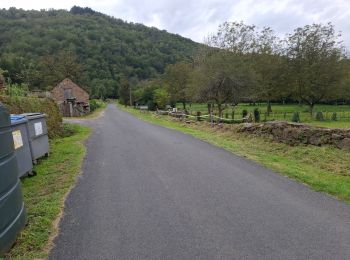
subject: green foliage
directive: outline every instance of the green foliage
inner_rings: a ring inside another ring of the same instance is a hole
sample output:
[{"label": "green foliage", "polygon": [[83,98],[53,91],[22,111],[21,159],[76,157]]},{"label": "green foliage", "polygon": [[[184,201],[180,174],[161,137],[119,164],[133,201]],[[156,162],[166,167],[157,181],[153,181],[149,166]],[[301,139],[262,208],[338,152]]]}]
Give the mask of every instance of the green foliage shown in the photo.
[{"label": "green foliage", "polygon": [[289,75],[289,81],[297,83],[294,86],[294,94],[301,100],[310,107],[311,114],[315,104],[325,99],[329,100],[336,98],[341,89],[341,84],[346,75],[343,60],[345,56],[344,49],[341,42],[340,34],[336,32],[332,23],[324,24],[316,24],[308,25],[295,29],[293,34],[289,35],[287,42],[287,51]]},{"label": "green foliage", "polygon": [[15,114],[19,114],[31,112],[38,112],[43,113],[47,115],[46,120],[48,128],[49,137],[52,138],[60,136],[63,134],[62,121],[62,117],[56,104],[51,99],[47,99],[30,97],[18,97],[0,96],[0,101],[6,106],[10,113]]},{"label": "green foliage", "polygon": [[7,85],[5,93],[6,93],[6,95],[13,97],[23,97],[27,96],[29,92],[28,85],[24,84],[10,84],[8,85]]},{"label": "green foliage", "polygon": [[324,116],[322,112],[318,111],[316,114],[315,119],[318,121],[324,121]]},{"label": "green foliage", "polygon": [[168,92],[164,89],[159,88],[161,89],[156,89],[154,92],[154,100],[157,105],[158,108],[163,109],[165,108],[169,100],[169,96]]},{"label": "green foliage", "polygon": [[102,102],[98,100],[93,99],[89,101],[90,109],[91,113],[92,112],[99,108],[103,107],[103,102]]},{"label": "green foliage", "polygon": [[163,73],[166,65],[180,61],[187,60],[194,52],[199,44],[178,35],[168,33],[163,30],[147,27],[141,24],[129,23],[94,11],[89,8],[82,8],[75,6],[70,11],[62,10],[44,10],[38,11],[32,10],[28,11],[14,8],[0,10],[0,67],[8,72],[3,75],[14,83],[27,83],[30,89],[45,89],[63,79],[62,77],[70,76],[79,84],[88,88],[95,98],[118,97],[118,87],[122,77],[130,78],[135,77],[141,80],[151,78]]},{"label": "green foliage", "polygon": [[299,112],[294,112],[292,117],[291,121],[296,123],[300,123],[300,117]]},{"label": "green foliage", "polygon": [[260,122],[260,112],[259,108],[255,108],[253,112],[254,117],[254,121],[256,122]]},{"label": "green foliage", "polygon": [[337,121],[337,113],[335,112],[333,112],[331,118],[332,121]]},{"label": "green foliage", "polygon": [[126,105],[130,104],[130,86],[128,81],[124,78],[122,81],[118,92],[119,96],[119,100],[121,104]]}]

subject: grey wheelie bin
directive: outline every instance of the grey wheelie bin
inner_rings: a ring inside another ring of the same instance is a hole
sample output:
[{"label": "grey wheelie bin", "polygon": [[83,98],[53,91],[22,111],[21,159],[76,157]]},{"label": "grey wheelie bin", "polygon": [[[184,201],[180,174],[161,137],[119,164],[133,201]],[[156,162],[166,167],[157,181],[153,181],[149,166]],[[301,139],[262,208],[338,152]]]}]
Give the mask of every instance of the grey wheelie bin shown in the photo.
[{"label": "grey wheelie bin", "polygon": [[14,151],[14,144],[12,134],[10,116],[0,102],[0,258],[9,250],[15,241],[17,235],[25,225],[26,221],[26,213],[23,202],[20,182],[18,176],[18,172],[17,163]]},{"label": "grey wheelie bin", "polygon": [[27,127],[28,120],[25,116],[21,115],[11,115],[11,125],[13,140],[14,141],[15,155],[17,159],[18,170],[20,178],[26,176],[30,176],[34,175],[32,159],[29,142]]},{"label": "grey wheelie bin", "polygon": [[21,115],[25,116],[28,120],[28,122],[27,126],[30,148],[33,162],[36,163],[38,159],[45,156],[47,157],[49,154],[49,149],[48,132],[46,123],[45,114],[39,113],[27,113]]}]

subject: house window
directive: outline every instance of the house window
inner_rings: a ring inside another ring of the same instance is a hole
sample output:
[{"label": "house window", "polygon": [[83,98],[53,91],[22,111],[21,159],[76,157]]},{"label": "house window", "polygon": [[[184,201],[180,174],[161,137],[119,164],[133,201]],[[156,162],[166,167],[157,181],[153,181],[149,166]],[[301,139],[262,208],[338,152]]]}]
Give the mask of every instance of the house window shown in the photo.
[{"label": "house window", "polygon": [[72,89],[64,89],[64,98],[65,100],[73,98],[72,91]]}]

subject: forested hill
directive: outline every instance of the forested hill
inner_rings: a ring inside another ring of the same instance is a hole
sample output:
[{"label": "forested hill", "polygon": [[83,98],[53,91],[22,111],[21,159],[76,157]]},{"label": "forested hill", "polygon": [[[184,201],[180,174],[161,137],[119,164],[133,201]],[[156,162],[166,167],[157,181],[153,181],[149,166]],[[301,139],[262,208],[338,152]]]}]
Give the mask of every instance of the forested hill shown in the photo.
[{"label": "forested hill", "polygon": [[69,76],[78,83],[88,87],[93,94],[110,96],[115,94],[121,81],[126,80],[133,82],[153,77],[163,72],[166,65],[187,59],[193,54],[198,44],[186,38],[140,24],[130,23],[96,12],[89,8],[73,7],[70,11],[62,10],[53,10],[29,11],[13,8],[0,10],[0,68],[6,71],[3,75],[15,83],[26,83],[33,89],[39,88],[44,89],[52,86],[64,77]]}]

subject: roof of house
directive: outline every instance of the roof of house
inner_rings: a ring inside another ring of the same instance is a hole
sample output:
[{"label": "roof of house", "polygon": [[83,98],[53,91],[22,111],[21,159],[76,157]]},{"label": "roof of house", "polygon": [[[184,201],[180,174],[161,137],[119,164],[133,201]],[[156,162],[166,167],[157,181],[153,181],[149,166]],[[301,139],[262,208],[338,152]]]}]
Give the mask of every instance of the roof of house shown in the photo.
[{"label": "roof of house", "polygon": [[65,79],[61,81],[61,82],[57,84],[55,88],[59,87],[63,87],[63,88],[67,87],[72,88],[72,87],[76,87],[81,89],[89,95],[89,94],[86,90],[75,83],[70,79],[69,78],[65,78]]}]

